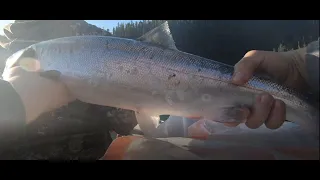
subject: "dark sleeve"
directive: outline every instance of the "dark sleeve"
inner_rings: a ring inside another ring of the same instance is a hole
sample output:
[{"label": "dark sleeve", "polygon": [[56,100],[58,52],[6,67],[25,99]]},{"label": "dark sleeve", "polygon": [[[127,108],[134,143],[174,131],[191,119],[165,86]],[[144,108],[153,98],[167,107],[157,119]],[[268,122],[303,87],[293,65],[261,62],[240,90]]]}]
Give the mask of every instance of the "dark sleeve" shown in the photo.
[{"label": "dark sleeve", "polygon": [[25,110],[22,101],[19,96],[10,83],[1,79],[0,80],[0,142],[5,141],[16,138],[24,134],[25,122]]},{"label": "dark sleeve", "polygon": [[314,41],[307,46],[307,53],[305,58],[306,62],[307,76],[307,80],[310,86],[312,91],[317,95],[319,95],[319,41]]}]

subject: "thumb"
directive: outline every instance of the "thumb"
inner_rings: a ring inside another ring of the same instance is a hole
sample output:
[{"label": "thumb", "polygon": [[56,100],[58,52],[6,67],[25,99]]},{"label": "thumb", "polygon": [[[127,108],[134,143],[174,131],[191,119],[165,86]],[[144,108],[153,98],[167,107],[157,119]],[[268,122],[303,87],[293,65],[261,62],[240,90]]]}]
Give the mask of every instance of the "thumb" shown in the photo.
[{"label": "thumb", "polygon": [[262,62],[264,58],[263,51],[259,51],[254,50],[247,52],[243,58],[235,65],[234,73],[232,79],[232,83],[239,85],[245,84],[245,83],[249,81],[249,80]]}]

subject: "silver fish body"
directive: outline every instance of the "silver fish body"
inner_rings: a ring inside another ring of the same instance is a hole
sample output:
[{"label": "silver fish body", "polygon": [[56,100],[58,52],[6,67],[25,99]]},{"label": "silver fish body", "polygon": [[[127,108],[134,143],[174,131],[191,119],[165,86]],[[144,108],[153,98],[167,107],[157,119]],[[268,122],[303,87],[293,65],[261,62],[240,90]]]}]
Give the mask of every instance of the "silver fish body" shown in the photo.
[{"label": "silver fish body", "polygon": [[[85,102],[95,104],[133,110],[142,116],[138,121],[140,125],[149,117],[164,114],[183,116],[199,116],[219,122],[237,122],[241,113],[238,107],[252,105],[256,96],[262,92],[267,92],[286,103],[286,119],[312,129],[318,121],[317,111],[302,98],[291,90],[268,80],[254,77],[244,86],[236,86],[230,83],[233,71],[233,67],[225,64],[170,48],[166,48],[148,42],[105,36],[80,36],[61,38],[38,43],[16,53],[7,60],[6,68],[18,65],[34,70],[49,71],[54,71],[59,73],[60,80],[66,84],[72,94],[78,99]],[[157,121],[151,121],[144,126],[149,128],[152,133],[152,126],[157,127]]]}]

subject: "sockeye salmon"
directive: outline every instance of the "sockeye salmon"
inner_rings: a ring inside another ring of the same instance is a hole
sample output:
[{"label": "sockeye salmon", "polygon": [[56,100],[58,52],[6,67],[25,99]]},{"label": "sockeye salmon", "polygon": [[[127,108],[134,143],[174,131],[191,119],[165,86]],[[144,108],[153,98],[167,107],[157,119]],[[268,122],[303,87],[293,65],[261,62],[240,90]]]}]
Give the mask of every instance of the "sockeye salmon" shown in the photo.
[{"label": "sockeye salmon", "polygon": [[271,81],[255,76],[246,84],[242,86],[236,86],[230,83],[234,67],[208,59],[180,51],[176,47],[167,22],[152,30],[137,40],[103,36],[83,36],[67,37],[45,41],[30,46],[13,54],[6,62],[6,69],[18,65],[32,71],[41,71],[54,73],[65,84],[76,98],[84,102],[100,105],[134,110],[141,129],[145,135],[151,136],[158,124],[156,117],[162,114],[167,114],[179,116],[198,116],[218,122],[238,122],[243,119],[244,113],[240,110],[244,106],[251,107],[256,96],[262,92],[268,92],[278,99],[282,100],[286,105],[286,118],[290,121],[312,130],[318,131],[318,111],[296,92]]}]

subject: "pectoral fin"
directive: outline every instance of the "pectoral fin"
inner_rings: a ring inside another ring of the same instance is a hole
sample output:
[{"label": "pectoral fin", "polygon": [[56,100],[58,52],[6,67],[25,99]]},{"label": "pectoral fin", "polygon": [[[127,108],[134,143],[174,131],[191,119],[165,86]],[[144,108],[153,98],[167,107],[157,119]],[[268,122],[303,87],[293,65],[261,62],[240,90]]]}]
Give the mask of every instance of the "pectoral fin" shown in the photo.
[{"label": "pectoral fin", "polygon": [[227,107],[222,107],[212,111],[212,113],[208,116],[206,116],[203,118],[217,122],[223,123],[228,126],[235,126],[241,123],[244,123],[249,115],[249,107],[245,105],[241,104],[235,104],[235,105]]}]

